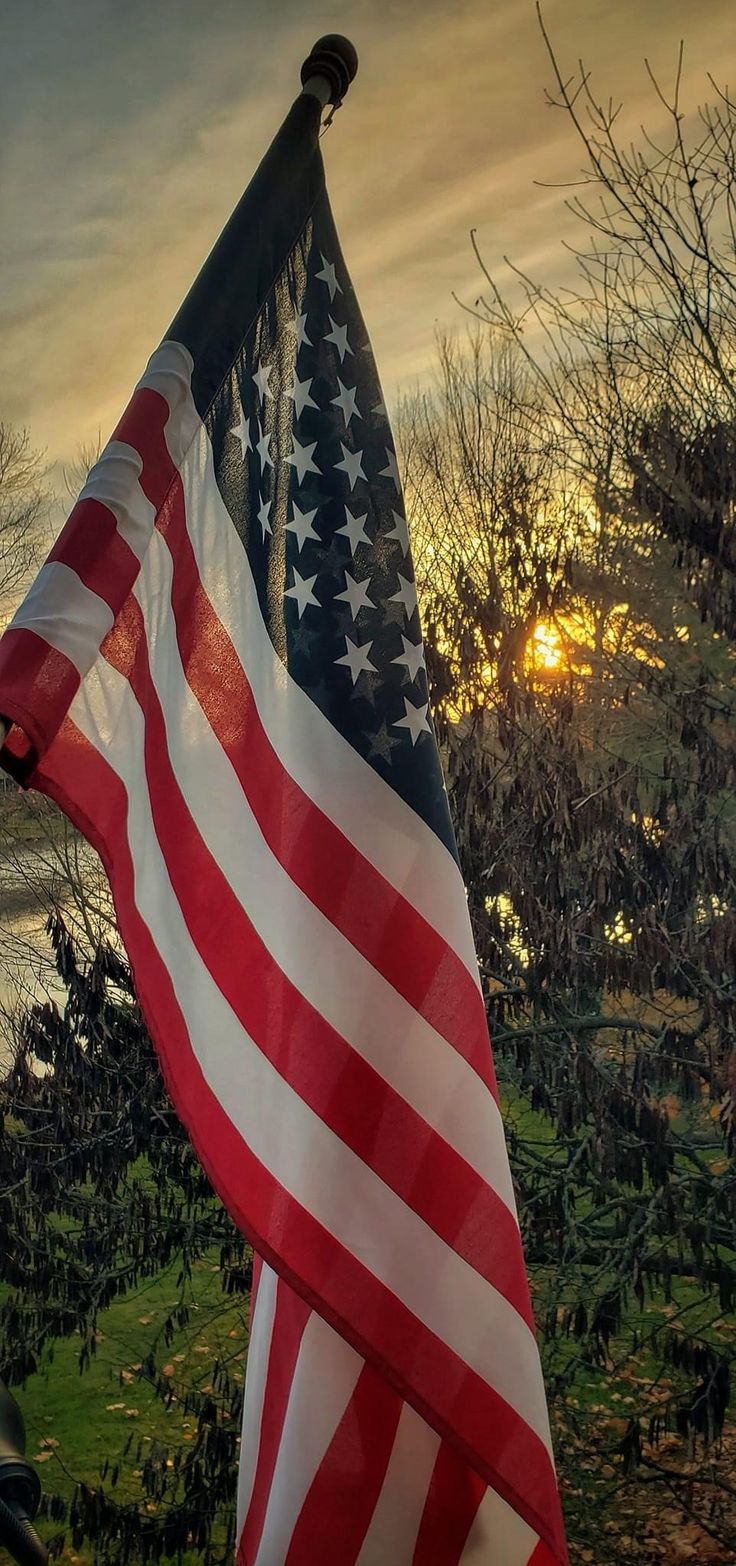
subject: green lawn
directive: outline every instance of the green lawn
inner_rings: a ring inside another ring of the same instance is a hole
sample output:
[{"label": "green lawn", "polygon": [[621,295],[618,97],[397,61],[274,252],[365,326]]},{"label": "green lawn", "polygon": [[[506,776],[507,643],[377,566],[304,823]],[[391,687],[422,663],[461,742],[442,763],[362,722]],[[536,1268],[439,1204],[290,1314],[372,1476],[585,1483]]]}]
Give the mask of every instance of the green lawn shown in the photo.
[{"label": "green lawn", "polygon": [[[69,1498],[78,1479],[95,1487],[107,1462],[106,1487],[113,1467],[120,1465],[115,1497],[141,1507],[140,1469],[154,1441],[176,1450],[194,1438],[195,1424],[179,1397],[191,1385],[207,1391],[215,1359],[242,1378],[247,1330],[247,1303],[223,1299],[215,1255],[195,1265],[187,1299],[191,1314],[189,1324],[166,1346],[162,1336],[163,1325],[179,1298],[176,1263],[100,1315],[97,1344],[90,1368],[80,1375],[78,1367],[79,1340],[57,1342],[43,1366],[19,1394],[27,1425],[28,1450],[49,1490]],[[665,1407],[677,1390],[678,1373],[664,1370],[650,1340],[654,1331],[686,1324],[723,1347],[733,1342],[736,1324],[705,1299],[691,1278],[674,1279],[670,1301],[658,1293],[641,1307],[632,1299],[622,1333],[611,1341],[607,1364],[592,1364],[575,1337],[560,1335],[551,1347],[550,1364],[558,1373],[578,1355],[574,1379],[553,1413],[565,1493],[578,1542],[574,1562],[607,1561],[600,1553],[602,1528],[620,1535],[606,1508],[611,1501],[616,1517],[636,1514],[639,1533],[657,1521],[645,1508],[661,1504],[661,1494],[646,1493],[632,1481],[624,1496],[620,1495],[621,1473],[617,1452],[630,1415]],[[551,1158],[560,1156],[550,1124],[532,1112],[518,1095],[506,1094],[507,1123],[535,1137]],[[141,1376],[141,1365],[151,1347],[172,1388],[172,1401],[167,1408]],[[545,1317],[545,1297],[560,1281],[537,1271],[534,1281],[539,1320]],[[91,1556],[67,1543],[61,1559],[73,1566],[90,1566]],[[676,1451],[664,1441],[673,1461],[681,1459],[682,1446]],[[639,1348],[631,1353],[631,1329],[637,1332]],[[59,1530],[45,1524],[46,1537]]]},{"label": "green lawn", "polygon": [[[120,1464],[115,1494],[120,1501],[142,1501],[138,1477],[147,1451],[156,1440],[174,1449],[191,1440],[197,1421],[182,1408],[176,1390],[191,1385],[207,1390],[214,1360],[228,1364],[236,1378],[242,1378],[246,1335],[246,1307],[243,1301],[225,1301],[220,1286],[215,1259],[195,1265],[190,1301],[191,1321],[157,1357],[171,1380],[173,1399],[167,1409],[140,1374],[141,1362],[178,1298],[175,1265],[106,1310],[100,1318],[96,1350],[90,1368],[80,1375],[78,1365],[79,1341],[71,1339],[56,1344],[43,1367],[17,1395],[26,1420],[28,1456],[35,1462],[46,1488],[70,1499],[77,1480],[96,1486],[106,1460],[110,1470]],[[61,1559],[86,1564],[92,1557],[67,1545]],[[46,1523],[40,1530],[49,1539],[60,1530]]]}]

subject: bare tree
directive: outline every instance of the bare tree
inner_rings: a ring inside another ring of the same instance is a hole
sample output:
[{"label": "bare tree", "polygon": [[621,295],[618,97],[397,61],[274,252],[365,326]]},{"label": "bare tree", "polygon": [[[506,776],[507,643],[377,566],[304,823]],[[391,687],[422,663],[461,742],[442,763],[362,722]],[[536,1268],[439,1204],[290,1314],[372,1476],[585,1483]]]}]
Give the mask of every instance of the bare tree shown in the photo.
[{"label": "bare tree", "polygon": [[0,421],[0,606],[7,607],[8,596],[16,591],[38,559],[41,546],[40,529],[48,509],[48,499],[42,455],[31,446],[29,434]]},{"label": "bare tree", "polygon": [[683,47],[669,94],[649,71],[660,131],[631,147],[618,136],[620,106],[598,99],[583,65],[566,78],[539,16],[556,84],[548,102],[567,116],[584,156],[583,169],[565,205],[583,231],[574,252],[579,284],[563,293],[510,266],[525,303],[518,309],[477,255],[488,287],[476,304],[482,319],[503,327],[516,342],[538,384],[545,387],[584,473],[592,449],[607,457],[608,486],[620,508],[632,498],[641,524],[650,523],[672,541],[696,608],[720,630],[736,637],[736,544],[734,459],[736,448],[736,102],[711,79],[712,101],[688,114],[682,100]]},{"label": "bare tree", "polygon": [[[55,987],[54,965],[41,934],[50,910],[63,907],[68,925],[89,955],[104,936],[114,939],[108,888],[94,856],[58,809],[40,795],[25,794],[0,773],[0,1014],[4,1016],[5,1055],[12,1035],[11,1015],[20,996],[27,1002]],[[45,527],[51,506],[43,455],[32,446],[28,432],[0,422],[0,614],[9,619],[49,544]],[[81,450],[68,479],[75,496],[94,454]]]},{"label": "bare tree", "polygon": [[518,351],[500,338],[474,333],[462,345],[447,335],[438,341],[438,376],[429,391],[405,401],[399,413],[398,430],[418,573],[432,630],[435,683],[439,682],[443,662],[457,690],[457,667],[462,663],[465,698],[471,704],[491,681],[506,688],[515,681],[537,621],[552,615],[567,587],[582,498],[578,475],[568,471],[553,411],[534,383]]}]

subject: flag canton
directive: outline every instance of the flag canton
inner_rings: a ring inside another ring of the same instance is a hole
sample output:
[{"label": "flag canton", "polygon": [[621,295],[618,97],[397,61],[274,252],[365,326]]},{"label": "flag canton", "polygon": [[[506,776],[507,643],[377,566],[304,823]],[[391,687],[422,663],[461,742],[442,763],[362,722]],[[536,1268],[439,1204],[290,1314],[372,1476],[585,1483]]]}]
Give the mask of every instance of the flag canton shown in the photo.
[{"label": "flag canton", "polygon": [[396,455],[371,348],[339,248],[327,201],[323,196],[275,284],[207,418],[218,485],[247,552],[265,622],[274,647],[293,678],[343,736],[456,853],[446,791],[430,715],[427,676],[412,560]]}]

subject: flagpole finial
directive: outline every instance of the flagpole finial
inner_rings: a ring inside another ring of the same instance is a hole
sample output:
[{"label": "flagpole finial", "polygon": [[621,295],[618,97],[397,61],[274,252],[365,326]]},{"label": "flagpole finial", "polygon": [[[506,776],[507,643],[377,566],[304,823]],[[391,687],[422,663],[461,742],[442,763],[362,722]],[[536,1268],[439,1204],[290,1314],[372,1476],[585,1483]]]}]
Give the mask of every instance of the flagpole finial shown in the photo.
[{"label": "flagpole finial", "polygon": [[302,90],[319,98],[324,107],[329,103],[334,109],[340,106],[357,71],[358,63],[357,51],[352,43],[341,34],[324,35],[316,42],[301,69]]}]

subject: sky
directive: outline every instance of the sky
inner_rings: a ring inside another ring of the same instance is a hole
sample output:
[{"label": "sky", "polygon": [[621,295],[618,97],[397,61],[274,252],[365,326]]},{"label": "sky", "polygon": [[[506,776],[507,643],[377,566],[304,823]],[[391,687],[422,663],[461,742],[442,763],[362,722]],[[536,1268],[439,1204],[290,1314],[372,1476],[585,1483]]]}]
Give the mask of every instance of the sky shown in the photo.
[{"label": "sky", "polygon": [[[483,286],[468,234],[474,227],[488,269],[503,282],[505,255],[551,286],[569,279],[571,264],[562,240],[578,238],[559,187],[580,173],[581,153],[566,117],[544,101],[553,76],[531,0],[134,0],[3,0],[0,9],[0,419],[27,427],[51,465],[71,462],[80,444],[108,438],[144,366],[297,92],[301,62],[322,32],[341,31],[353,40],[361,57],[358,76],[322,144],[337,227],[389,399],[431,374],[437,328],[464,329],[469,319],[452,295],[471,305]],[[599,98],[623,101],[622,132],[637,137],[640,122],[656,132],[659,111],[644,65],[645,56],[665,87],[673,81],[680,38],[685,40],[684,98],[691,109],[711,95],[708,71],[724,86],[736,78],[736,38],[731,0],[544,0],[545,22],[566,75],[583,57]]]}]

